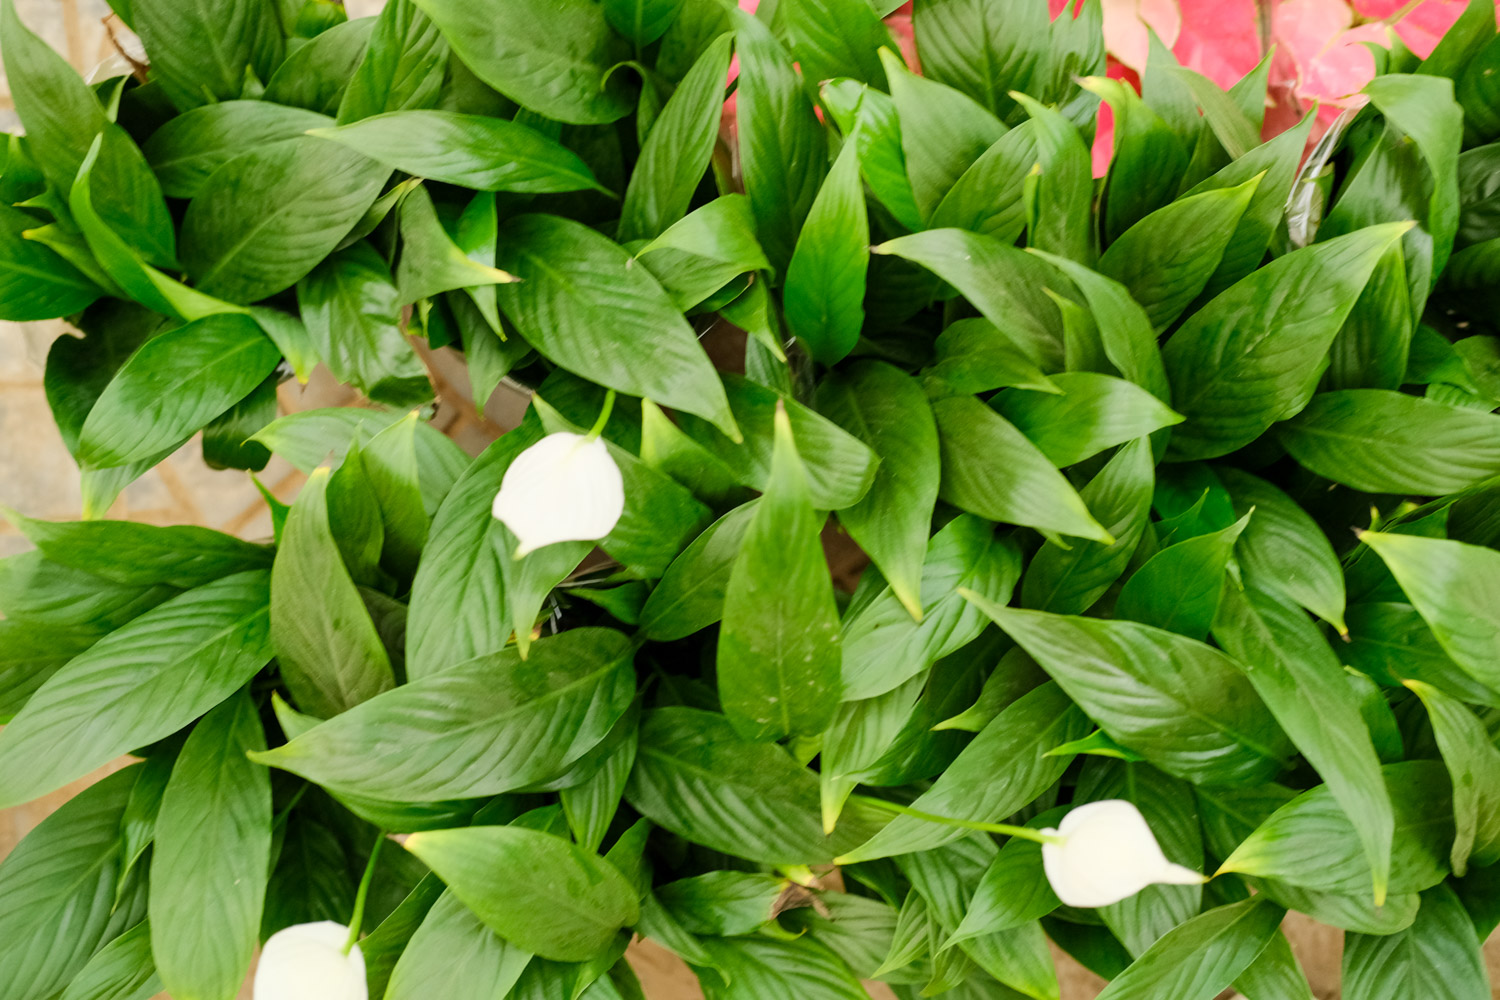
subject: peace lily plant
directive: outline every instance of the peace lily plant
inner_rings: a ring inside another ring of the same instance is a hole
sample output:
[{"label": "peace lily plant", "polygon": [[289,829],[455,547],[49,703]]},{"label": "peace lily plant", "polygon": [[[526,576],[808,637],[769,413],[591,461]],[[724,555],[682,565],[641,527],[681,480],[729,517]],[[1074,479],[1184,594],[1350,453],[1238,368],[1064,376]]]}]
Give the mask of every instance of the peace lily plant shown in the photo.
[{"label": "peace lily plant", "polygon": [[[53,522],[5,511],[35,548],[0,561],[0,809],[31,802],[115,762],[0,861],[0,998],[231,1000],[254,971],[256,1000],[639,1000],[633,941],[666,948],[710,1000],[858,1000],[873,981],[899,998],[1060,1000],[1053,945],[1109,981],[1105,1000],[1310,1000],[1313,992],[1280,927],[1290,909],[1344,932],[1342,995],[1353,1000],[1486,1000],[1482,944],[1500,920],[1500,210],[1500,46],[1493,4],[1477,0],[1417,53],[1361,6],[1358,92],[1315,110],[1264,44],[1219,79],[1194,72],[1202,11],[1133,25],[1129,74],[1110,63],[1104,34],[1131,6],[1015,0],[767,0],[752,13],[714,0],[398,0],[362,19],[325,0],[113,0],[146,59],[87,83],[0,0],[0,53],[22,127],[0,155],[0,319],[70,323],[46,354],[45,388],[58,433],[80,465],[85,520]],[[270,539],[103,518],[123,488],[189,441],[213,467],[257,472],[275,455],[306,475],[289,504],[272,497]],[[523,419],[471,456],[436,429],[503,383],[531,398]],[[319,364],[369,405],[279,414]],[[467,369],[471,399],[435,389],[425,362],[435,351]],[[1307,50],[1285,3],[1268,12],[1273,36]]]}]

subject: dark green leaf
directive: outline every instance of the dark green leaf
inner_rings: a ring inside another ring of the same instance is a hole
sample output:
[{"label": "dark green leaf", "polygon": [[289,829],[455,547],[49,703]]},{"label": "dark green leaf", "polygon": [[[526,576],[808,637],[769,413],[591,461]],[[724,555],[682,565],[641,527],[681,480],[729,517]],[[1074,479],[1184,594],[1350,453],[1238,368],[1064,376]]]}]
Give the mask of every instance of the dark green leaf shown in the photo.
[{"label": "dark green leaf", "polygon": [[[864,320],[863,304],[869,255],[869,232],[856,143],[846,143],[819,191],[800,234],[787,269],[783,295],[784,316],[790,333],[800,339],[814,360],[830,365],[846,357],[855,346]],[[862,5],[866,0],[849,0]]]},{"label": "dark green leaf", "polygon": [[[1100,96],[1112,109],[1114,125],[1113,150],[1105,182],[1104,207],[1101,216],[1103,242],[1112,246],[1150,214],[1169,205],[1177,189],[1180,176],[1188,166],[1189,152],[1171,126],[1151,108],[1128,82],[1109,79],[1090,78],[1080,82],[1084,88]],[[1210,244],[1226,242],[1243,206],[1223,228],[1206,229]],[[1212,261],[1203,261],[1198,267],[1208,275],[1217,264],[1221,246],[1214,249]],[[1179,244],[1173,248],[1186,256],[1190,246]],[[1101,260],[1101,271],[1114,277]],[[1179,237],[1186,226],[1175,230]],[[1153,316],[1155,325],[1165,326]]]},{"label": "dark green leaf", "polygon": [[[529,109],[556,120],[576,124],[606,123],[624,117],[635,105],[624,84],[625,75],[609,71],[625,57],[623,42],[611,32],[601,5],[585,0],[566,0],[538,9],[523,0],[507,0],[480,8],[464,0],[413,0],[414,4],[435,22],[465,65],[485,83]],[[498,21],[507,25],[504,31],[494,30]]]},{"label": "dark green leaf", "polygon": [[258,571],[233,575],[198,588],[160,605],[103,639],[50,678],[0,734],[0,762],[10,761],[0,782],[0,801],[13,805],[36,798],[94,770],[127,751],[174,733],[248,681],[269,659],[267,573]]},{"label": "dark green leaf", "polygon": [[775,875],[730,871],[715,871],[700,876],[682,879],[659,886],[655,891],[657,899],[685,930],[698,935],[729,936],[752,933],[775,917],[774,908],[788,883]]},{"label": "dark green leaf", "polygon": [[586,961],[607,947],[621,928],[635,923],[639,916],[636,891],[612,864],[558,836],[518,827],[484,826],[417,833],[404,844],[450,885],[451,891],[491,929],[520,948],[557,961]]},{"label": "dark green leaf", "polygon": [[337,121],[343,125],[386,112],[432,108],[439,101],[450,49],[436,26],[409,0],[390,0],[381,11],[361,61],[351,77],[338,108]]},{"label": "dark green leaf", "polygon": [[1422,905],[1411,927],[1389,936],[1347,935],[1343,960],[1343,996],[1350,1000],[1394,1000],[1415,991],[1434,1000],[1484,1000],[1492,994],[1479,941],[1459,898],[1446,886],[1437,886],[1422,894]]},{"label": "dark green leaf", "polygon": [[604,4],[605,16],[616,31],[639,47],[658,40],[668,29],[676,18],[684,0],[610,0]]},{"label": "dark green leaf", "polygon": [[1220,602],[1220,593],[1236,542],[1252,516],[1248,515],[1219,531],[1196,536],[1166,547],[1149,558],[1126,582],[1119,595],[1114,613],[1116,617],[1135,621],[1200,640],[1205,640]]},{"label": "dark green leaf", "polygon": [[802,1000],[864,1000],[868,995],[847,965],[830,949],[807,936],[780,940],[765,937],[708,938],[702,943],[713,958],[715,969],[722,970],[723,976],[707,970],[699,975],[707,1000],[767,1000],[795,996]]},{"label": "dark green leaf", "polygon": [[879,53],[880,48],[894,46],[891,35],[868,0],[790,0],[781,13],[793,53],[804,76],[817,82],[846,76],[886,90],[887,84]]},{"label": "dark green leaf", "polygon": [[551,780],[604,738],[635,697],[631,650],[623,635],[604,629],[579,629],[534,642],[525,661],[514,650],[484,655],[386,692],[318,726],[284,746],[255,756],[263,763],[293,771],[330,788],[364,796],[418,802],[492,795]]},{"label": "dark green leaf", "polygon": [[1030,168],[1036,161],[1035,125],[1028,121],[1002,135],[954,182],[932,213],[932,228],[956,227],[992,236],[1004,243],[1014,243],[1026,226],[1023,191]]},{"label": "dark green leaf", "polygon": [[16,322],[25,322],[64,316],[84,309],[101,295],[102,291],[95,283],[51,249],[39,242],[26,238],[25,233],[38,227],[39,219],[9,206],[0,205],[0,319]]},{"label": "dark green leaf", "polygon": [[1207,911],[1167,933],[1099,994],[1106,1000],[1133,1000],[1169,996],[1177,1000],[1211,1000],[1229,986],[1260,954],[1278,928],[1285,911],[1268,901],[1253,899]]},{"label": "dark green leaf", "polygon": [[63,566],[86,571],[120,584],[139,586],[162,584],[183,588],[198,587],[239,571],[269,566],[274,553],[268,547],[252,544],[210,529],[187,525],[166,527],[117,521],[52,522],[29,519],[8,511],[7,516],[47,558]]},{"label": "dark green leaf", "polygon": [[376,24],[376,18],[357,18],[332,27],[293,50],[269,80],[263,98],[266,102],[306,109],[330,117],[336,114],[354,72],[361,62]]},{"label": "dark green leaf", "polygon": [[181,111],[241,96],[249,72],[265,81],[280,59],[283,42],[280,27],[271,5],[250,0],[194,0],[185,4],[168,0],[131,0],[131,26],[140,36],[150,60],[153,81],[159,84]]},{"label": "dark green leaf", "polygon": [[734,509],[701,533],[669,567],[642,608],[639,624],[643,635],[657,641],[669,641],[682,638],[708,626],[722,617],[726,590],[734,562],[754,513],[754,505],[746,504]]},{"label": "dark green leaf", "polygon": [[263,101],[230,100],[200,107],[172,119],[155,132],[145,144],[143,150],[166,195],[175,198],[192,198],[202,191],[214,171],[239,155],[261,148],[268,144],[296,137],[308,130],[328,125],[330,121],[325,115]]},{"label": "dark green leaf", "polygon": [[1290,753],[1287,739],[1240,669],[1225,654],[1194,640],[1132,622],[1095,620],[1004,608],[978,598],[977,603],[1048,672],[1109,736],[1166,772],[1196,783],[1252,782],[1273,776]]},{"label": "dark green leaf", "polygon": [[839,699],[840,636],[837,609],[820,538],[824,515],[815,512],[809,499],[807,479],[784,407],[776,409],[775,442],[770,479],[744,534],[726,588],[716,665],[720,699],[727,718],[744,737],[761,740],[818,735],[831,720]]},{"label": "dark green leaf", "polygon": [[154,934],[152,953],[163,982],[175,995],[186,997],[229,997],[243,983],[258,941],[272,842],[272,804],[269,772],[246,758],[246,751],[264,750],[265,740],[252,698],[243,691],[221,704],[199,722],[185,744],[166,787],[156,824],[151,869],[150,917]]},{"label": "dark green leaf", "polygon": [[1486,867],[1500,860],[1500,768],[1500,750],[1493,745],[1483,724],[1467,706],[1434,688],[1416,681],[1408,681],[1408,685],[1422,700],[1427,709],[1436,740],[1452,780],[1456,831],[1450,859],[1455,874],[1462,876],[1471,860],[1477,867]]},{"label": "dark green leaf", "polygon": [[25,26],[16,13],[14,0],[7,0],[0,9],[0,47],[3,51],[8,84],[18,118],[23,126],[32,160],[55,188],[66,192],[75,178],[93,139],[107,128],[108,120],[97,98],[63,56]]},{"label": "dark green leaf", "polygon": [[1016,389],[998,394],[991,403],[995,409],[1019,430],[1057,467],[1072,465],[1116,445],[1181,422],[1181,417],[1149,392],[1131,382],[1091,372],[1063,372],[1048,379],[1058,392]]},{"label": "dark green leaf", "polygon": [[851,80],[834,80],[825,85],[822,91],[822,103],[838,124],[846,139],[857,145],[863,175],[873,194],[907,230],[922,228],[922,216],[915,202],[902,145],[901,130],[893,100],[880,91],[867,86],[860,86]]},{"label": "dark green leaf", "polygon": [[1500,418],[1475,410],[1460,408],[1392,391],[1373,389],[1353,389],[1318,394],[1298,416],[1278,429],[1281,442],[1297,461],[1313,472],[1353,488],[1374,493],[1408,493],[1435,496],[1463,489],[1500,472]]},{"label": "dark green leaf", "polygon": [[[637,257],[657,278],[680,309],[690,311],[738,276],[747,272],[767,270],[770,266],[755,236],[755,224],[748,199],[744,195],[732,194],[715,199],[676,222],[658,237],[637,251]],[[781,352],[779,338],[767,338],[764,331],[757,336],[776,352]]]}]

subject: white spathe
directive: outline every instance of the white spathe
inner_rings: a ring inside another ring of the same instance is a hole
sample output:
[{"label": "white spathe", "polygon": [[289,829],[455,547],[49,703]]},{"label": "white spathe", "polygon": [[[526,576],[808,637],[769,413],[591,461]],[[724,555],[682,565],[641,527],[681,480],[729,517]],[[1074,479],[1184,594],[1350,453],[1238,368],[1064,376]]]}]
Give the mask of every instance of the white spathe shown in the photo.
[{"label": "white spathe", "polygon": [[1041,832],[1062,837],[1061,844],[1043,843],[1042,850],[1045,873],[1055,893],[1064,904],[1076,907],[1101,907],[1121,901],[1151,884],[1200,884],[1208,880],[1200,873],[1167,860],[1145,819],[1135,805],[1125,800],[1103,800],[1082,805],[1066,814],[1058,828]]},{"label": "white spathe", "polygon": [[329,921],[294,925],[277,932],[264,944],[257,968],[253,992],[253,1000],[368,1000],[365,966],[361,950],[357,943],[345,956],[344,948],[349,935],[348,927]]},{"label": "white spathe", "polygon": [[505,524],[520,542],[516,558],[556,542],[599,540],[610,534],[624,511],[623,477],[603,440],[573,433],[551,433],[516,457],[507,470],[493,504],[493,516]]}]

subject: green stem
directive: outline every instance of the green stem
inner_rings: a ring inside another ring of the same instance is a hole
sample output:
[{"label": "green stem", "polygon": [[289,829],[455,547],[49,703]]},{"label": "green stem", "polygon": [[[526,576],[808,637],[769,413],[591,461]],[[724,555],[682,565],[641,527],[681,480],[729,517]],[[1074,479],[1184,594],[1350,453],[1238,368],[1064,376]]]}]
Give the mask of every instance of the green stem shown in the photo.
[{"label": "green stem", "polygon": [[1060,836],[1052,835],[1027,827],[967,820],[936,815],[870,796],[852,795],[849,799],[871,807],[929,822],[1015,837],[1043,844],[1061,844],[1065,840]]},{"label": "green stem", "polygon": [[358,888],[354,909],[350,924],[350,932],[344,948],[344,954],[348,955],[358,941],[362,927],[368,894],[373,878],[377,861],[382,847],[387,838],[386,831],[380,831],[373,846]]},{"label": "green stem", "polygon": [[586,440],[591,441],[598,439],[605,427],[612,412],[616,397],[615,389],[609,389],[599,416],[586,436]]}]

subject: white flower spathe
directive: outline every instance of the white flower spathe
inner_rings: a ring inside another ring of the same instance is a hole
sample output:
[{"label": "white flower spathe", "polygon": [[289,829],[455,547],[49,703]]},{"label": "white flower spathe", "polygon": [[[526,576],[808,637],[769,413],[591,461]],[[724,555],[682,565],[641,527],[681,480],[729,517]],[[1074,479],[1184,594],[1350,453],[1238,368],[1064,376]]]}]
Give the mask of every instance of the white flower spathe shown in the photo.
[{"label": "white flower spathe", "polygon": [[517,558],[544,546],[563,541],[593,541],[606,537],[624,513],[623,477],[602,439],[564,432],[550,434],[521,453],[507,469],[492,508],[493,516],[503,522],[520,541]]},{"label": "white flower spathe", "polygon": [[1042,850],[1045,873],[1055,893],[1064,904],[1076,907],[1101,907],[1123,900],[1151,884],[1200,884],[1208,880],[1202,874],[1167,860],[1145,819],[1135,805],[1125,800],[1103,800],[1082,805],[1067,813],[1057,829],[1048,829],[1041,832],[1063,838],[1061,843],[1043,843]]},{"label": "white flower spathe", "polygon": [[360,948],[356,943],[345,956],[344,948],[349,935],[348,927],[329,921],[294,925],[281,930],[267,940],[262,950],[254,981],[253,1000],[368,1000],[365,965]]}]

